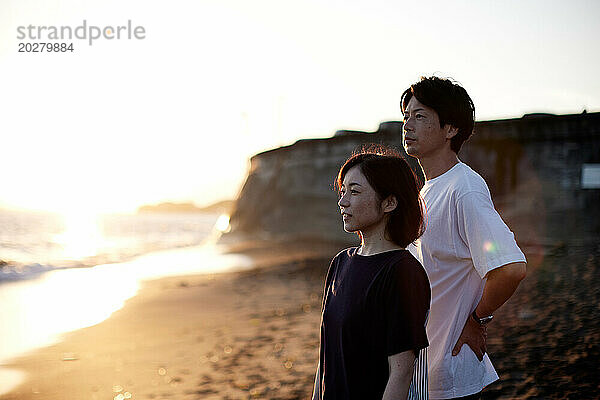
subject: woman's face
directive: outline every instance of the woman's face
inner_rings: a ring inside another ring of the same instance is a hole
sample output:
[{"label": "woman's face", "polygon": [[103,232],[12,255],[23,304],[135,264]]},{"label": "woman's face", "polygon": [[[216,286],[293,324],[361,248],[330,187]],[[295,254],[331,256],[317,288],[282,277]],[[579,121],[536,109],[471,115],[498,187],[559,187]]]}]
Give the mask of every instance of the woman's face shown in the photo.
[{"label": "woman's face", "polygon": [[345,231],[350,232],[362,231],[361,232],[374,230],[376,228],[381,228],[380,224],[385,224],[382,204],[375,191],[371,186],[358,165],[349,169],[344,178],[340,192],[341,196],[338,202],[342,216]]}]

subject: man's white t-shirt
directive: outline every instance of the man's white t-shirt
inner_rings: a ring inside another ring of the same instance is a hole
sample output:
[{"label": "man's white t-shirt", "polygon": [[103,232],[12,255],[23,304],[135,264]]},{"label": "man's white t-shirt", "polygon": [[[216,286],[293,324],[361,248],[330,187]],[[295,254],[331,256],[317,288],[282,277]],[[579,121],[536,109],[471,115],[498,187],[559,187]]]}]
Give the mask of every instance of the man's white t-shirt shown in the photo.
[{"label": "man's white t-shirt", "polygon": [[430,345],[428,349],[429,393],[431,399],[443,399],[466,396],[479,392],[487,385],[499,378],[487,354],[481,363],[468,345],[464,344],[458,356],[452,356],[452,350],[458,340],[467,319],[476,307],[482,295],[487,272],[510,263],[527,261],[515,241],[514,236],[494,208],[488,188],[483,178],[464,163],[460,162],[443,174],[425,182],[421,192],[426,208],[426,229],[422,237],[408,249],[422,262],[430,280],[432,301],[427,330]]}]

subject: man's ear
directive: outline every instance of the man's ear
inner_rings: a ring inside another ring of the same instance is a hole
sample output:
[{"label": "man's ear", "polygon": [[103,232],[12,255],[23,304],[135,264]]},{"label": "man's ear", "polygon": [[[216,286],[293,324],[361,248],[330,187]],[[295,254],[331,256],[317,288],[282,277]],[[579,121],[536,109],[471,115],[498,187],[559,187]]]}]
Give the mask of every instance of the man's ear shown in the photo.
[{"label": "man's ear", "polygon": [[383,212],[391,212],[395,210],[398,204],[398,202],[395,196],[394,195],[390,195],[385,199],[384,200],[382,204],[383,208]]},{"label": "man's ear", "polygon": [[458,128],[448,124],[446,124],[445,127],[444,127],[447,133],[446,134],[446,139],[451,139],[458,134]]}]

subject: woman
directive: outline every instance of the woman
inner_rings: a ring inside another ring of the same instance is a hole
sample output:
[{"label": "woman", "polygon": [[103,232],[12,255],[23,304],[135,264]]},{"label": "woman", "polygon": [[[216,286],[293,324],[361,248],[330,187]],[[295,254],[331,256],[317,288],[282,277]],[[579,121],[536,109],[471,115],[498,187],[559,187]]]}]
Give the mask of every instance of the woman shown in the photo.
[{"label": "woman", "polygon": [[[426,273],[420,263],[405,249],[422,234],[423,218],[418,189],[413,172],[405,161],[397,154],[364,151],[349,158],[341,168],[336,182],[340,195],[339,205],[345,231],[359,233],[361,246],[343,250],[332,260],[325,284],[322,313],[320,359],[316,377],[313,399],[325,400],[336,399],[407,399],[416,358],[420,350],[428,346],[425,327],[430,301],[430,288]],[[420,380],[421,391],[416,384],[410,390],[411,398],[426,398],[426,380]]]}]

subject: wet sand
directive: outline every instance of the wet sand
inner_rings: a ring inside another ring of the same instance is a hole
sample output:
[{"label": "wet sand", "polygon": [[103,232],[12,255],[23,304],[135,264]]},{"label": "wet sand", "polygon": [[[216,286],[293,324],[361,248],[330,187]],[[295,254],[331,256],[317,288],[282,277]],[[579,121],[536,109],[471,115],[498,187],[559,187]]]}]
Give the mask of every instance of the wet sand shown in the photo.
[{"label": "wet sand", "polygon": [[[321,291],[324,277],[330,259],[340,246],[312,245],[270,248],[255,244],[239,246],[238,250],[255,257],[258,268],[251,271],[216,275],[169,278],[149,282],[113,316],[98,325],[68,334],[62,342],[16,360],[12,365],[30,374],[24,384],[0,399],[226,399],[306,399],[310,396],[318,352]],[[600,397],[598,368],[600,335],[600,249],[596,245],[558,246],[528,256],[530,263],[529,274],[514,296],[497,314],[489,330],[489,352],[502,380],[487,387],[485,398],[590,399]]]},{"label": "wet sand", "polygon": [[100,324],[67,334],[61,342],[15,360],[9,367],[27,371],[25,383],[10,393],[0,396],[1,400],[16,399],[174,399],[307,398],[310,394],[318,355],[321,288],[330,257],[338,251],[338,247],[325,245],[267,248],[255,245],[245,245],[239,249],[255,258],[258,268],[245,272],[166,278],[146,283],[135,297],[127,301],[124,307]]}]

